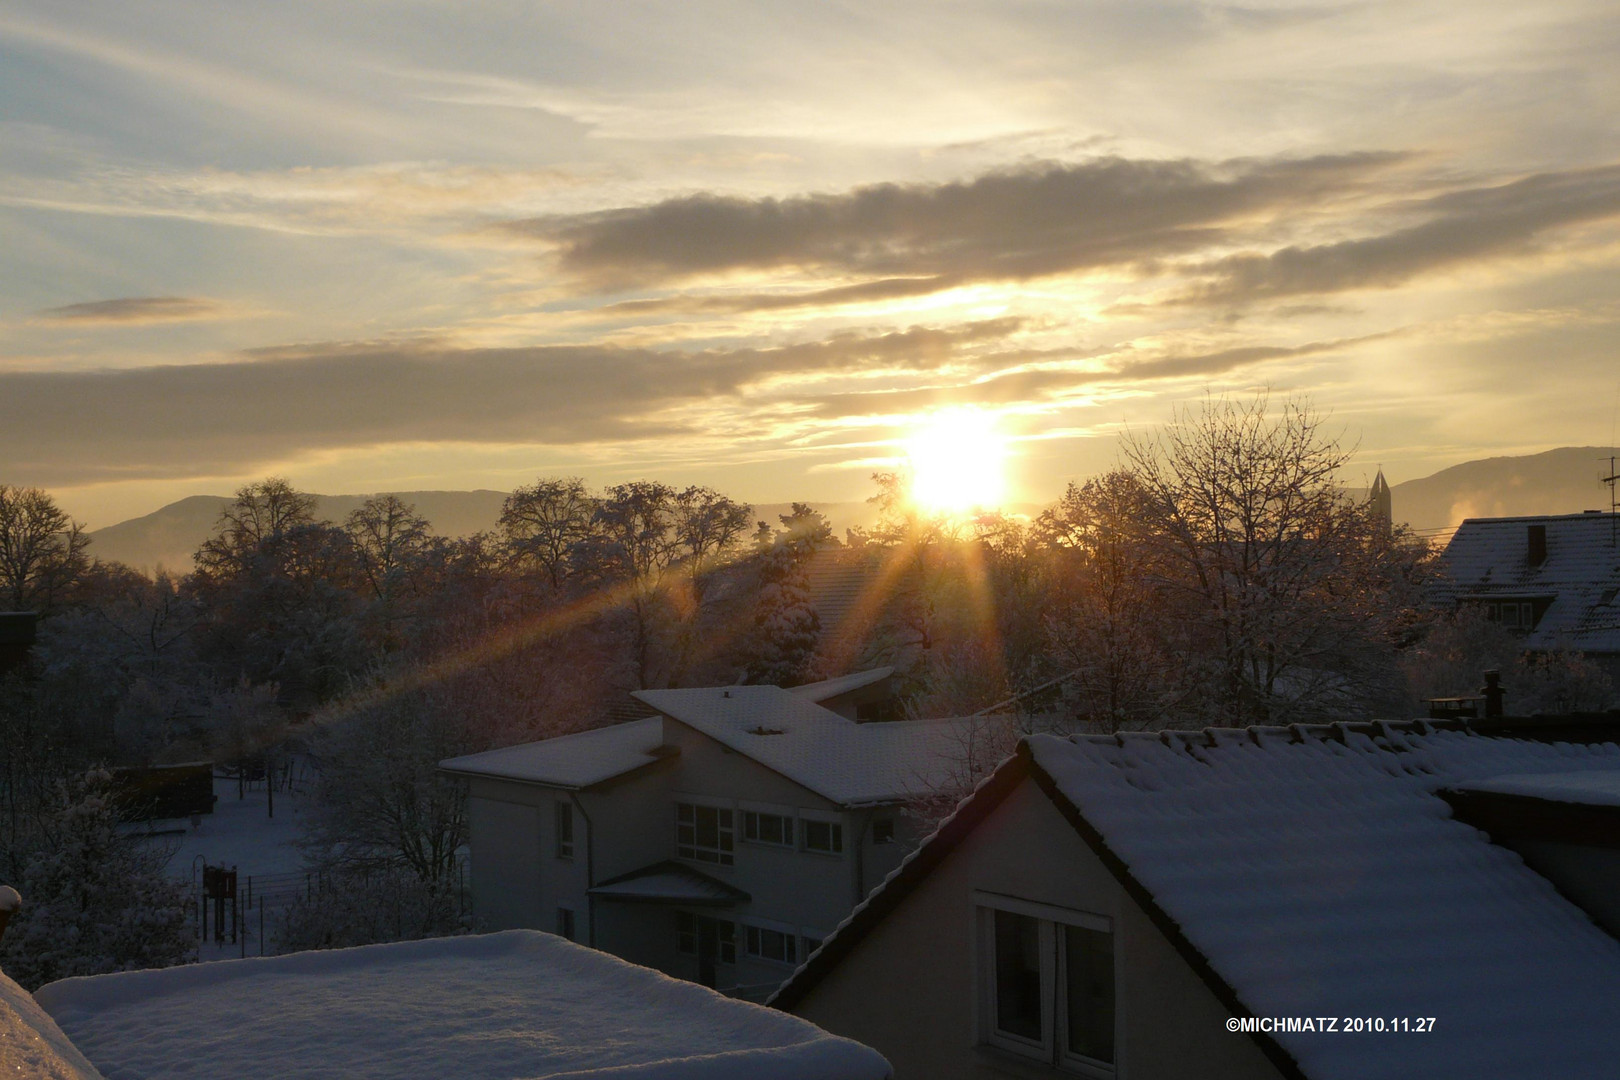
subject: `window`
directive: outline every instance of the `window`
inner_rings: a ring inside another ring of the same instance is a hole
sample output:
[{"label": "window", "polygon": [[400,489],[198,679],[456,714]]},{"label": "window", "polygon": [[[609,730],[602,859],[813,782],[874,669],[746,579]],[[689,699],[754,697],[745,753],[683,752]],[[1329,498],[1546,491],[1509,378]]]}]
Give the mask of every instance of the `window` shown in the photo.
[{"label": "window", "polygon": [[569,860],[574,858],[574,849],[572,804],[559,801],[554,804],[555,839],[555,858]]},{"label": "window", "polygon": [[839,854],[843,851],[842,836],[842,825],[838,823],[801,819],[801,847],[807,851],[831,854]]},{"label": "window", "polygon": [[821,946],[823,939],[809,936],[804,936],[800,938],[801,955],[807,958]]},{"label": "window", "polygon": [[745,840],[758,843],[792,847],[794,833],[792,816],[788,816],[745,810],[742,814]]},{"label": "window", "polygon": [[1487,602],[1483,604],[1487,619],[1501,624],[1506,630],[1532,630],[1538,622],[1539,614],[1545,612],[1545,606],[1536,601],[1503,600]]},{"label": "window", "polygon": [[793,934],[756,926],[746,926],[745,931],[746,951],[748,955],[768,960],[789,964],[796,964],[796,940]]},{"label": "window", "polygon": [[697,956],[701,959],[731,964],[736,960],[734,933],[734,926],[732,922],[682,911],[677,913],[677,947],[680,954]]},{"label": "window", "polygon": [[734,842],[733,811],[729,809],[683,803],[677,803],[677,856],[684,858],[727,866],[734,865]]},{"label": "window", "polygon": [[979,907],[982,964],[980,1032],[984,1041],[1003,1050],[1095,1077],[1113,1077],[1115,1068],[1115,973],[1113,929],[1107,918],[1000,898],[996,907]]},{"label": "window", "polygon": [[575,912],[571,909],[560,907],[556,909],[556,934],[570,941],[576,940],[575,927]]},{"label": "window", "polygon": [[893,818],[879,818],[873,820],[871,826],[871,841],[875,845],[891,844],[895,842],[895,823]]}]

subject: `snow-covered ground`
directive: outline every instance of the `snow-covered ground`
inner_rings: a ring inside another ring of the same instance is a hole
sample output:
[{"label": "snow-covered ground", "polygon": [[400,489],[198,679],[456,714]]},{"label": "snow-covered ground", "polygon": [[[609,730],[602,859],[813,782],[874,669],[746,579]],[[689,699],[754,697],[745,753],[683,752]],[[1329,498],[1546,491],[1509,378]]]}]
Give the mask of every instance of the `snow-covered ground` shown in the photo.
[{"label": "snow-covered ground", "polygon": [[140,826],[156,833],[151,842],[173,849],[168,872],[177,879],[192,882],[194,865],[198,876],[204,860],[211,865],[236,866],[240,876],[289,873],[300,869],[303,861],[297,845],[307,807],[307,796],[297,793],[282,791],[275,794],[274,817],[269,816],[268,796],[261,783],[257,789],[248,789],[239,800],[237,781],[215,777],[213,790],[217,798],[213,814],[201,815],[194,829],[190,819],[159,820]]},{"label": "snow-covered ground", "polygon": [[367,1080],[436,1076],[466,1078],[575,1078],[645,1080],[882,1080],[891,1070],[878,1053],[785,1013],[742,1002],[540,932],[519,930],[480,936],[447,938],[63,980],[39,989],[35,998],[109,1080],[208,1076],[345,1077]]},{"label": "snow-covered ground", "polygon": [[[303,857],[298,845],[308,808],[308,795],[280,790],[274,796],[274,817],[270,816],[269,798],[263,784],[240,791],[235,779],[214,778],[215,812],[198,817],[196,826],[187,818],[158,820],[131,827],[133,832],[150,834],[149,843],[171,853],[167,867],[169,876],[188,885],[194,897],[200,895],[203,865],[235,867],[238,873],[238,912],[242,923],[237,941],[216,942],[213,925],[199,947],[199,960],[212,961],[260,953],[261,913],[266,934],[273,934],[278,903],[286,901],[286,890],[302,891]],[[272,910],[262,913],[248,901],[262,897],[268,888],[272,894]],[[264,943],[268,952],[274,945]]]}]

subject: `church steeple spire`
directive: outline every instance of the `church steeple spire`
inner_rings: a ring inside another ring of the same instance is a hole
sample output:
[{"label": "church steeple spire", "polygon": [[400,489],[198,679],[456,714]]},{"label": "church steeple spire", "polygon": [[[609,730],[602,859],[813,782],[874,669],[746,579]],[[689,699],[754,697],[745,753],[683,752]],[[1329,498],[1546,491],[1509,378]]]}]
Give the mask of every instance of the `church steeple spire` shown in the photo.
[{"label": "church steeple spire", "polygon": [[1371,487],[1369,502],[1374,519],[1378,522],[1386,535],[1392,530],[1392,494],[1380,467]]}]

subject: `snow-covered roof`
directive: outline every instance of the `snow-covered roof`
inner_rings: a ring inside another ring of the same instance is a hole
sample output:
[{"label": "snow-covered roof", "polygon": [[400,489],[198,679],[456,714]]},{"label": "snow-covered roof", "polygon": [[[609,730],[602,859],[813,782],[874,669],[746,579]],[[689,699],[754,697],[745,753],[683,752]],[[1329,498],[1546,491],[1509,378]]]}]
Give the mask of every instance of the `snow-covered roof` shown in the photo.
[{"label": "snow-covered roof", "polygon": [[0,972],[0,1075],[33,1078],[40,1080],[102,1080],[102,1075],[69,1040],[59,1027],[24,989]]},{"label": "snow-covered roof", "polygon": [[1612,770],[1504,775],[1458,785],[1458,790],[1470,792],[1509,795],[1545,801],[1590,806],[1620,807],[1620,767]]},{"label": "snow-covered roof", "polygon": [[855,723],[792,692],[772,685],[637,691],[635,696],[664,714],[745,755],[831,801],[846,806],[898,801],[958,784],[969,735],[979,721],[957,719],[872,723]]},{"label": "snow-covered roof", "polygon": [[667,860],[607,880],[588,890],[591,896],[624,902],[669,904],[676,903],[692,906],[733,906],[750,902],[750,894],[730,884],[671,860]]},{"label": "snow-covered roof", "polygon": [[1436,1017],[1435,1029],[1422,1035],[1277,1033],[1269,1038],[1312,1080],[1502,1076],[1613,1077],[1617,1060],[1610,1034],[1620,1023],[1620,944],[1511,851],[1454,817],[1441,791],[1476,788],[1491,778],[1560,775],[1559,787],[1606,791],[1620,775],[1620,746],[1614,742],[1568,743],[1504,737],[1421,722],[1102,736],[1032,736],[865,899],[770,1001],[791,1009],[1030,773],[1086,825],[1081,831],[1135,894],[1163,916],[1159,924],[1205,962],[1230,1006],[1255,1017]]},{"label": "snow-covered roof", "polygon": [[829,1035],[806,1021],[715,993],[546,934],[518,929],[492,935],[427,940],[63,980],[40,989],[37,998],[90,1059],[114,1076],[134,1079],[204,1074],[212,1076],[345,1077],[367,1080],[431,1076],[470,1078],[621,1077],[642,1080],[763,1080],[814,1077],[830,1080],[882,1080],[891,1070],[881,1055],[855,1042]]},{"label": "snow-covered roof", "polygon": [[1369,728],[1260,729],[1187,735],[1055,738],[1031,736],[1032,759],[1244,1003],[1257,1016],[1437,1017],[1435,1030],[1422,1036],[1276,1034],[1307,1075],[1320,1078],[1528,1076],[1613,1077],[1617,1062],[1610,1034],[1620,1022],[1620,944],[1512,853],[1452,816],[1438,790],[1508,773],[1591,772],[1611,781],[1620,764],[1620,745],[1549,743],[1414,726],[1381,725]]},{"label": "snow-covered roof", "polygon": [[[1613,514],[1588,513],[1572,515],[1468,519],[1458,528],[1442,556],[1434,597],[1442,602],[1499,599],[1548,600],[1552,601],[1524,642],[1529,649],[1569,648],[1587,652],[1620,653],[1620,548]],[[1531,525],[1545,528],[1546,553],[1539,565],[1530,565],[1529,532]]]},{"label": "snow-covered roof", "polygon": [[865,671],[857,672],[835,678],[788,688],[790,692],[817,703],[873,685],[890,677],[894,670],[891,665]]},{"label": "snow-covered roof", "polygon": [[573,789],[587,788],[655,762],[662,739],[662,718],[650,717],[617,725],[441,761],[440,768],[453,773],[517,780]]}]

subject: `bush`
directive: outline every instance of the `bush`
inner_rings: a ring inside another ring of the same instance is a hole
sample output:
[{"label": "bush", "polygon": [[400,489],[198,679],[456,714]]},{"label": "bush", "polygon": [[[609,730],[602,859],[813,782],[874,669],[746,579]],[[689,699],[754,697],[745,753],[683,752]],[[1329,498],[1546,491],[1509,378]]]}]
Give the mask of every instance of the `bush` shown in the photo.
[{"label": "bush", "polygon": [[195,959],[195,941],[185,914],[185,886],[162,875],[170,853],[145,846],[136,838],[120,833],[109,773],[95,769],[75,781],[58,785],[56,805],[40,821],[26,848],[12,854],[22,868],[15,885],[24,899],[21,911],[12,918],[0,948],[0,968],[29,991],[60,978],[175,965]]},{"label": "bush", "polygon": [[367,870],[348,867],[321,874],[319,889],[307,898],[298,898],[284,910],[277,923],[277,951],[282,953],[318,949],[329,949],[467,933],[472,927],[454,880],[426,881],[404,866],[393,866]]}]

